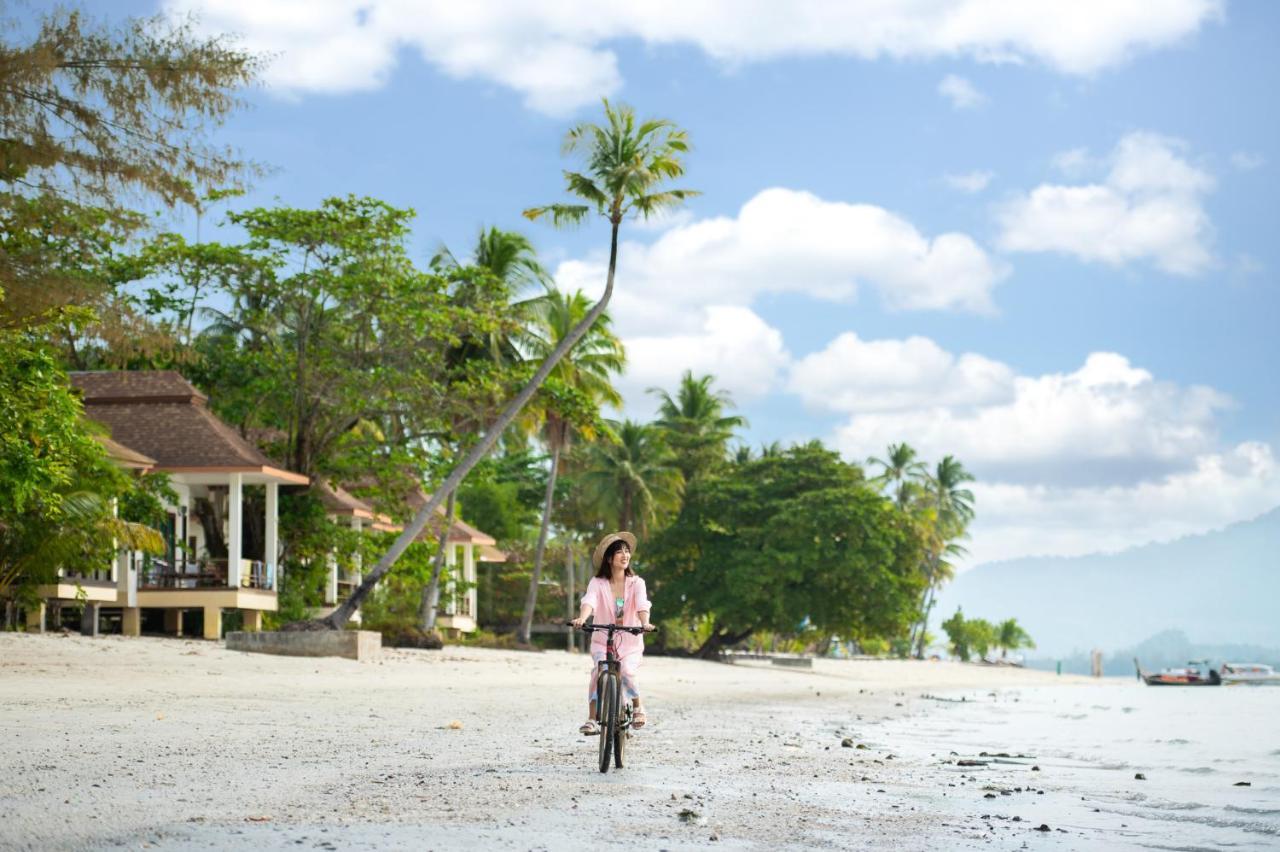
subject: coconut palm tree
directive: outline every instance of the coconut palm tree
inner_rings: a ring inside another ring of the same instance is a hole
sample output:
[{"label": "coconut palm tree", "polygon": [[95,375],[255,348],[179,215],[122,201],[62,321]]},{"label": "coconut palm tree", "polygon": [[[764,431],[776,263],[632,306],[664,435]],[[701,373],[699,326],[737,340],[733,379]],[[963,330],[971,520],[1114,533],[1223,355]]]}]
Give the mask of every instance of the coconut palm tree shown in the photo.
[{"label": "coconut palm tree", "polygon": [[881,468],[881,473],[871,480],[879,488],[889,488],[895,504],[901,509],[907,508],[919,483],[926,479],[927,473],[925,464],[917,458],[916,450],[904,442],[888,446],[885,459],[869,458],[867,464]]},{"label": "coconut palm tree", "polygon": [[967,528],[974,515],[974,494],[963,485],[975,479],[954,456],[948,455],[937,463],[934,471],[926,477],[920,503],[929,514],[934,531],[933,541],[927,551],[925,570],[926,584],[920,618],[916,632],[917,657],[923,655],[923,638],[938,587],[953,576],[955,570],[943,557],[963,555],[965,551],[957,542],[967,537]]},{"label": "coconut palm tree", "polygon": [[547,205],[523,211],[532,220],[549,217],[556,226],[580,224],[593,213],[605,219],[610,225],[610,250],[605,287],[600,299],[545,360],[522,390],[516,395],[421,508],[351,596],[317,626],[332,629],[341,628],[419,534],[448,494],[454,491],[470,470],[485,456],[537,392],[558,361],[586,334],[607,307],[614,289],[620,227],[628,217],[647,217],[675,208],[696,193],[685,189],[663,189],[665,182],[684,176],[683,158],[689,147],[687,133],[663,118],[638,121],[632,108],[604,102],[605,121],[601,124],[585,122],[570,129],[562,146],[567,154],[582,155],[586,171],[565,171],[566,189],[584,203]]},{"label": "coconut palm tree", "polygon": [[[473,348],[483,348],[488,358],[497,364],[510,364],[521,360],[514,337],[528,319],[531,309],[541,300],[552,283],[552,279],[540,262],[534,247],[527,237],[517,232],[491,227],[480,231],[468,265],[486,271],[499,283],[511,308],[509,326],[492,329],[482,341],[466,341],[458,347],[460,355],[474,357]],[[430,264],[433,270],[443,273],[464,268],[448,248],[442,246],[432,258]]]},{"label": "coconut palm tree", "polygon": [[1015,618],[1010,618],[998,624],[996,628],[995,645],[1001,649],[1001,659],[1006,658],[1008,651],[1016,651],[1022,648],[1035,649],[1035,644],[1031,637],[1023,627],[1018,624]]},{"label": "coconut palm tree", "polygon": [[[609,328],[609,315],[601,315],[572,351],[560,359],[548,379],[548,388],[555,387],[557,393],[537,408],[543,439],[550,453],[550,467],[529,590],[517,636],[520,643],[529,643],[554,499],[554,492],[562,454],[569,445],[575,429],[589,438],[593,436],[595,413],[601,405],[620,406],[623,399],[611,381],[625,367],[625,355],[621,343]],[[569,295],[553,289],[531,309],[531,323],[520,336],[521,346],[532,360],[544,360],[592,309],[589,299],[580,291]],[[566,410],[586,404],[588,412]]]},{"label": "coconut palm tree", "polygon": [[687,369],[682,377],[675,397],[660,388],[650,388],[649,393],[658,395],[661,400],[655,425],[665,430],[668,444],[675,453],[678,467],[687,484],[724,461],[728,442],[736,429],[747,425],[746,417],[724,414],[725,409],[734,406],[728,392],[712,390],[713,375],[706,375],[696,378]]},{"label": "coconut palm tree", "polygon": [[581,479],[584,489],[603,511],[616,517],[618,529],[631,530],[642,536],[663,512],[673,508],[680,495],[681,479],[673,454],[665,445],[663,433],[653,425],[626,420],[622,422],[609,421],[615,440],[599,440],[588,448]]}]

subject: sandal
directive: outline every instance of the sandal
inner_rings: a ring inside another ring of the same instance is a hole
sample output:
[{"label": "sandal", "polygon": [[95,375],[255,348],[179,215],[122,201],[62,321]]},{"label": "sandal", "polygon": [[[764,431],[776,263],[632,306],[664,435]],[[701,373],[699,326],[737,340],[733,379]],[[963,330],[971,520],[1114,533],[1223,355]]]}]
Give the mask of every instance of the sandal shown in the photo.
[{"label": "sandal", "polygon": [[638,729],[644,727],[646,720],[646,716],[643,710],[635,709],[632,714],[631,722],[630,726],[634,729]]},{"label": "sandal", "polygon": [[594,735],[599,735],[600,731],[598,724],[595,720],[589,720],[581,726],[579,730],[581,734],[589,736]]}]

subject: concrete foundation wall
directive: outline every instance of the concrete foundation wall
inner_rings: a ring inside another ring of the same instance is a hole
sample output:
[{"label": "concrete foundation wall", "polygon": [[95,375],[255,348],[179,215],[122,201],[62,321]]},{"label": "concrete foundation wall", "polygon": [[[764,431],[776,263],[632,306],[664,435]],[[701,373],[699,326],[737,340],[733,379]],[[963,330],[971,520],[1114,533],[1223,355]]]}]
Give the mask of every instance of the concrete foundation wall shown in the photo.
[{"label": "concrete foundation wall", "polygon": [[227,650],[305,657],[335,656],[364,661],[376,658],[381,651],[381,634],[374,631],[344,631],[232,632],[227,635],[226,644]]}]

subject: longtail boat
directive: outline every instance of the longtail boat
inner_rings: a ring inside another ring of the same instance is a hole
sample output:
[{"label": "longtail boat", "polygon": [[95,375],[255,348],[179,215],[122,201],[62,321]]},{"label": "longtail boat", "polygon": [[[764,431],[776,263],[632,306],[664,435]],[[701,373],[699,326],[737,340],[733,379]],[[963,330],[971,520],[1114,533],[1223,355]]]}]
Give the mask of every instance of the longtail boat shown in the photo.
[{"label": "longtail boat", "polygon": [[1144,672],[1139,661],[1135,658],[1135,665],[1139,679],[1152,686],[1220,686],[1223,681],[1218,672],[1211,668],[1208,661],[1192,661],[1182,668],[1167,668],[1157,673]]}]

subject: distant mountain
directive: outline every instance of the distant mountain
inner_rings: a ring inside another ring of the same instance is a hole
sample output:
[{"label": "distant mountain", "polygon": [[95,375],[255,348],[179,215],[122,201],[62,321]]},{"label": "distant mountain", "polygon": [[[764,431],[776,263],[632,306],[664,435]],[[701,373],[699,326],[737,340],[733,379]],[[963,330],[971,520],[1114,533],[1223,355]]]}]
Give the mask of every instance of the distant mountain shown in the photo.
[{"label": "distant mountain", "polygon": [[933,630],[959,606],[967,616],[996,620],[1015,616],[1039,646],[1029,657],[1061,657],[1095,648],[1108,652],[1131,647],[1164,631],[1179,630],[1200,643],[1280,648],[1280,511],[1279,507],[1255,519],[1209,533],[1106,555],[1026,558],[982,565],[963,573],[941,592],[933,617]]},{"label": "distant mountain", "polygon": [[[1103,671],[1106,676],[1122,676],[1135,675],[1134,659],[1138,660],[1145,671],[1156,671],[1168,667],[1180,667],[1191,661],[1208,660],[1215,669],[1224,662],[1249,662],[1270,664],[1280,670],[1280,647],[1266,647],[1244,644],[1210,644],[1193,642],[1180,630],[1168,630],[1151,637],[1133,647],[1123,648],[1104,653]],[[1056,659],[1031,652],[1026,662],[1027,667],[1055,671],[1060,663],[1062,673],[1077,674],[1091,674],[1091,660],[1087,653],[1079,653]]]}]

